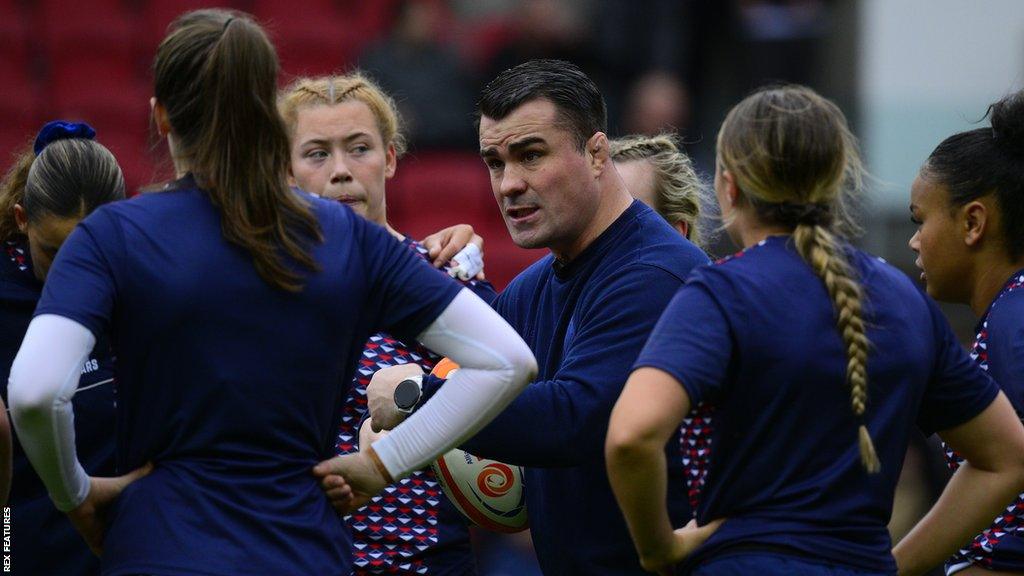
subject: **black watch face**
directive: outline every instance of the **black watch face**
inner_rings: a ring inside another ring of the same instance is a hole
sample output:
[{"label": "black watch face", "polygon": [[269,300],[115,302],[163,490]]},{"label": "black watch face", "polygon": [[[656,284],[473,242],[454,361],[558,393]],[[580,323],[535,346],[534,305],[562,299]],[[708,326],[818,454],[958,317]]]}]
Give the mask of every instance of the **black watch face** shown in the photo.
[{"label": "black watch face", "polygon": [[402,409],[410,409],[418,402],[421,392],[419,386],[414,382],[410,380],[403,380],[396,388],[394,394],[395,405]]}]

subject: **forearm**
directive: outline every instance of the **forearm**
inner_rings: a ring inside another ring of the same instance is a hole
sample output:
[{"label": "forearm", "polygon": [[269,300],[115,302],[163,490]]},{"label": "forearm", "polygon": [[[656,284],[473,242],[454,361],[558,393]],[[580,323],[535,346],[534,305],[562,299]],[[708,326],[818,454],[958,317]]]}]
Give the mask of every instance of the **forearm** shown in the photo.
[{"label": "forearm", "polygon": [[522,389],[536,373],[536,364],[530,351],[511,327],[479,299],[463,290],[446,310],[418,339],[427,347],[450,358],[461,366],[458,372],[419,410],[390,434],[374,444],[374,449],[392,477],[399,478],[420,468],[445,451],[474,433],[501,411]]},{"label": "forearm", "polygon": [[625,518],[642,563],[660,564],[658,560],[668,555],[673,545],[673,529],[666,507],[667,487],[667,470],[664,446],[659,446],[656,441],[648,439],[630,444],[617,444],[610,435],[606,453],[608,475],[613,492]]},{"label": "forearm", "polygon": [[1017,473],[984,471],[972,466],[966,461],[953,476],[937,502],[928,513],[892,551],[901,575],[921,574],[939,565],[957,549],[967,543],[977,534],[987,527],[1014,499],[1021,488],[1021,479]]},{"label": "forearm", "polygon": [[86,327],[60,316],[42,315],[33,320],[11,369],[9,387],[12,419],[27,457],[46,486],[57,508],[64,511],[77,507],[89,493],[89,479],[77,458],[72,404],[71,400],[76,390],[83,365],[96,340]]},{"label": "forearm", "polygon": [[614,397],[598,403],[581,402],[570,393],[571,383],[556,380],[531,383],[498,417],[459,447],[479,456],[521,466],[540,467],[568,467],[596,461],[602,456],[608,420]]}]

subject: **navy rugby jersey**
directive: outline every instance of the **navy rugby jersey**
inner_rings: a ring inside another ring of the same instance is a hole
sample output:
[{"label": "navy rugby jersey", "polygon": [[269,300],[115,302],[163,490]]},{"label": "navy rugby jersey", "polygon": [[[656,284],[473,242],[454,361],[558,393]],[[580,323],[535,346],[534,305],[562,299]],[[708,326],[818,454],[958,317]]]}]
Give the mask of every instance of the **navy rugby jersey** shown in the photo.
[{"label": "navy rugby jersey", "polygon": [[[566,265],[547,255],[519,274],[494,303],[495,309],[518,331],[538,358],[539,376],[510,406],[462,448],[484,457],[524,466],[531,531],[540,566],[546,574],[593,575],[644,574],[607,479],[604,457],[604,445],[610,413],[630,373],[630,368],[660,314],[693,268],[708,262],[705,254],[667,225],[663,219],[643,203],[636,201],[578,256]],[[681,441],[677,436],[666,447],[670,478],[668,504],[672,521],[682,526],[692,517],[682,463]]]},{"label": "navy rugby jersey", "polygon": [[[69,576],[99,575],[99,562],[63,513],[55,508],[42,482],[35,472],[15,437],[13,448],[13,473],[10,499],[12,532],[11,549],[11,569],[14,574],[59,574]],[[88,475],[114,476],[115,408],[112,359],[106,338],[101,338],[85,363],[77,392],[74,398],[76,445],[80,461]],[[6,403],[9,370],[19,349],[41,293],[42,285],[34,276],[28,246],[25,242],[9,241],[3,243],[0,257],[0,390]]]},{"label": "navy rugby jersey", "polygon": [[102,562],[103,574],[203,575],[284,574],[349,575],[351,542],[343,521],[332,509],[310,469],[333,452],[344,397],[362,348],[370,335],[384,329],[404,339],[417,337],[449,304],[462,287],[438,273],[384,230],[335,202],[302,195],[319,221],[324,241],[310,248],[320,272],[307,274],[302,292],[292,293],[274,288],[257,275],[250,253],[222,238],[220,213],[189,177],[167,190],[100,207],[80,224],[58,253],[35,314],[56,314],[79,322],[96,334],[109,333],[118,357],[118,471],[127,471],[153,461],[156,470],[128,487],[112,509]]},{"label": "navy rugby jersey", "polygon": [[864,315],[871,347],[867,363],[869,396],[866,420],[881,462],[881,472],[870,476],[860,463],[857,430],[859,423],[851,411],[844,346],[835,324],[835,313],[824,284],[794,250],[787,236],[773,236],[736,256],[696,271],[666,310],[635,366],[663,369],[682,383],[693,403],[710,402],[715,408],[710,465],[697,513],[700,524],[725,516],[724,525],[685,562],[690,567],[738,545],[768,546],[858,569],[895,573],[887,524],[911,428],[916,424],[927,434],[954,427],[976,416],[995,399],[999,388],[968,358],[935,305],[906,276],[880,260],[850,248],[849,253],[864,287]]},{"label": "navy rugby jersey", "polygon": [[[467,521],[447,499],[430,468],[425,468],[387,487],[364,507],[354,512],[347,520],[352,532],[354,574],[413,574],[461,576],[475,573],[475,565],[470,544]],[[375,372],[386,367],[415,362],[429,372],[441,358],[416,342],[407,343],[383,331],[374,335],[367,341],[346,399],[336,445],[337,454],[348,454],[358,451],[358,429],[367,413],[366,388]],[[488,282],[470,280],[464,284],[484,300],[490,303],[497,294]],[[428,250],[407,237],[403,244],[426,260]],[[438,273],[446,274],[448,268]]]},{"label": "navy rugby jersey", "polygon": [[[1016,273],[1006,282],[976,326],[976,335],[971,351],[971,356],[981,368],[989,373],[1007,396],[1019,416],[1024,415],[1024,269]],[[946,573],[951,574],[974,564],[993,570],[1013,572],[1024,572],[1024,494],[1020,494],[994,521],[992,525],[974,538],[969,545],[957,552],[946,564]],[[963,460],[948,447],[944,445],[947,462],[951,469],[956,470]]]}]

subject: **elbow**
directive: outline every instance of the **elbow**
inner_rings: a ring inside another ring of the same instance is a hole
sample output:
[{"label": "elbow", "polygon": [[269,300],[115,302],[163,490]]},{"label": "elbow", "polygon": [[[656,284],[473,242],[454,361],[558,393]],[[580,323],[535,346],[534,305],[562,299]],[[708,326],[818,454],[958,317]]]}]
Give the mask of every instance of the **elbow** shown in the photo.
[{"label": "elbow", "polygon": [[609,428],[605,443],[605,457],[609,467],[616,465],[626,465],[641,460],[652,451],[652,445],[657,450],[656,444],[648,437],[639,430],[613,422]]},{"label": "elbow", "polygon": [[53,409],[57,398],[43,392],[49,388],[30,380],[21,372],[16,365],[12,367],[8,388],[8,398],[10,405],[10,418],[16,428],[20,428],[30,423],[44,419]]},{"label": "elbow", "polygon": [[532,352],[524,342],[520,341],[510,353],[508,359],[512,374],[512,385],[516,388],[517,392],[522,390],[531,382],[535,379],[538,372],[538,368],[536,360]]}]

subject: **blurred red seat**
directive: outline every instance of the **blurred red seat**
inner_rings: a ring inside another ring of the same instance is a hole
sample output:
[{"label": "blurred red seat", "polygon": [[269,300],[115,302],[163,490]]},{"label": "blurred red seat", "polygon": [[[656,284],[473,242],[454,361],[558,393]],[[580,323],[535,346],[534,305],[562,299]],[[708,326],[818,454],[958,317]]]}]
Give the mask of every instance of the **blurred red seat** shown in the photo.
[{"label": "blurred red seat", "polygon": [[333,0],[305,0],[299,10],[294,4],[277,0],[254,0],[252,7],[252,13],[268,32],[277,49],[283,73],[282,81],[286,82],[296,76],[322,75],[342,71],[351,63],[357,40],[352,22]]}]

